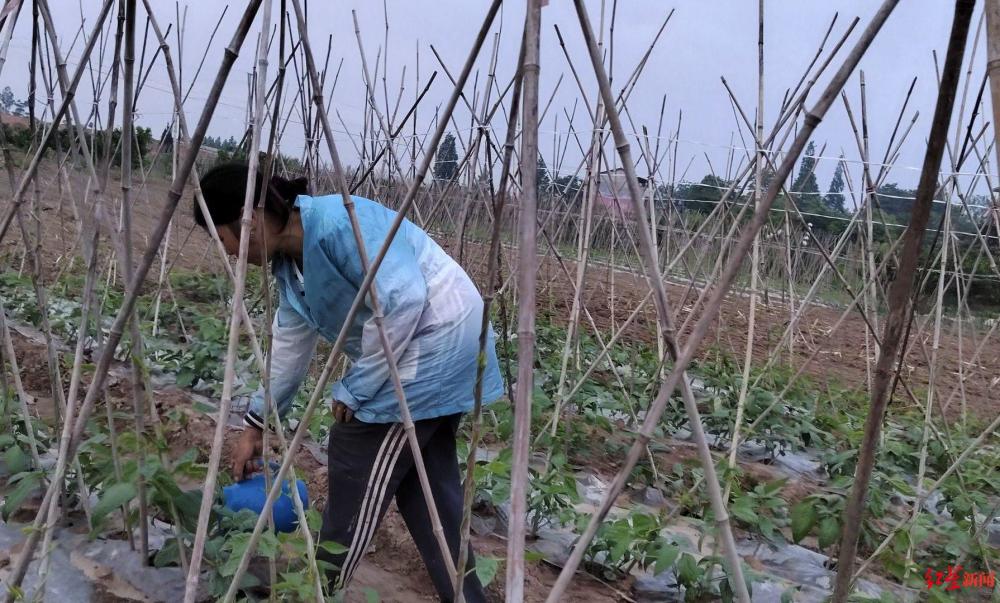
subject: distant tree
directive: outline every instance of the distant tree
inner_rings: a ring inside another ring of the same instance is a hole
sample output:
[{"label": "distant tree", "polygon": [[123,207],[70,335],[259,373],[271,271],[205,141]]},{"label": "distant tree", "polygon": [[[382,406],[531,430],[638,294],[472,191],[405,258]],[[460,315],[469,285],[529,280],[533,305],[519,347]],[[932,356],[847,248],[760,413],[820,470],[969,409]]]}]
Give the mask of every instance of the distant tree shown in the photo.
[{"label": "distant tree", "polygon": [[536,187],[538,192],[545,192],[550,190],[552,181],[550,175],[543,157],[540,154],[538,157],[536,175]]},{"label": "distant tree", "polygon": [[825,205],[830,209],[839,213],[843,213],[846,211],[844,205],[845,200],[843,192],[845,184],[843,175],[844,173],[843,155],[841,155],[838,161],[824,201]]},{"label": "distant tree", "polygon": [[136,127],[135,132],[136,144],[133,149],[133,166],[139,166],[139,159],[145,157],[151,149],[153,139],[151,129],[147,127]]},{"label": "distant tree", "polygon": [[32,142],[31,132],[28,127],[12,126],[10,124],[4,123],[2,127],[8,143],[15,148],[25,151],[28,150]]},{"label": "distant tree", "polygon": [[725,190],[729,187],[729,182],[724,179],[714,175],[706,175],[699,184],[694,185],[691,189],[688,198],[695,200],[713,201],[716,202],[720,201]]},{"label": "distant tree", "polygon": [[568,201],[583,202],[580,196],[580,192],[583,186],[583,181],[578,177],[571,175],[565,175],[554,179],[552,186],[554,193],[558,194]]},{"label": "distant tree", "polygon": [[687,183],[677,186],[677,200],[687,208],[706,213],[711,212],[731,183],[723,178],[710,174],[703,177],[700,183],[691,184]]},{"label": "distant tree", "polygon": [[14,95],[10,87],[6,86],[0,93],[0,108],[6,113],[12,113],[16,102]]},{"label": "distant tree", "polygon": [[246,148],[239,143],[234,137],[230,136],[229,138],[222,140],[218,138],[214,139],[215,147],[218,151],[216,160],[218,164],[231,161],[246,160],[247,157]]},{"label": "distant tree", "polygon": [[[760,188],[762,195],[767,189],[774,178],[775,174],[771,164],[766,162],[761,171],[761,181]],[[756,188],[756,169],[751,173],[748,183],[743,189],[749,193],[752,193]]]},{"label": "distant tree", "polygon": [[202,146],[216,149],[221,152],[225,150],[227,158],[245,158],[245,153],[237,140],[231,136],[226,139],[206,135],[203,140]]},{"label": "distant tree", "polygon": [[[890,215],[886,217],[901,220],[904,224],[908,221],[916,194],[915,190],[902,188],[896,183],[887,183],[877,188],[877,204],[873,208],[876,221],[881,220],[878,209]],[[932,209],[932,213],[938,209],[937,204]]]},{"label": "distant tree", "polygon": [[26,117],[28,114],[28,101],[25,100],[15,101],[14,105],[13,114],[20,117]]},{"label": "distant tree", "polygon": [[453,134],[447,133],[437,149],[436,159],[434,169],[434,179],[438,181],[451,181],[456,175],[458,159],[455,142],[455,138]]},{"label": "distant tree", "polygon": [[[916,190],[903,188],[896,183],[886,183],[878,188],[876,197],[872,209],[876,231],[885,230],[894,237],[900,234],[902,226],[908,224],[916,196]],[[945,209],[945,204],[936,202],[931,207],[930,216],[923,242],[927,243],[933,238],[942,219]],[[894,224],[898,226],[882,227],[883,222],[887,224]]]},{"label": "distant tree", "polygon": [[761,181],[761,190],[764,191],[769,187],[774,178],[775,174],[774,167],[769,163],[764,166],[762,170]]},{"label": "distant tree", "polygon": [[815,152],[815,145],[811,140],[806,148],[801,160],[798,174],[792,185],[791,192],[798,193],[798,197],[803,203],[800,204],[800,209],[805,210],[801,205],[812,205],[820,200],[819,189],[815,174],[816,159]]},{"label": "distant tree", "polygon": [[[171,128],[168,125],[161,134],[162,152],[164,154],[170,154],[173,150],[173,137]],[[207,146],[204,141],[203,142],[203,146]]]}]

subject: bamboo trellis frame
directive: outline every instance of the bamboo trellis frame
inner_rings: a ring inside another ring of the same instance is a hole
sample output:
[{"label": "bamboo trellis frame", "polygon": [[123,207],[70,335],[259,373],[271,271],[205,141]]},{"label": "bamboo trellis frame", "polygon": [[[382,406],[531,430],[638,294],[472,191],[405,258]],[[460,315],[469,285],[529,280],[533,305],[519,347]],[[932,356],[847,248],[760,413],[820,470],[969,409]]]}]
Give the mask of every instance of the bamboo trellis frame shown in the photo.
[{"label": "bamboo trellis frame", "polygon": [[[819,354],[799,352],[799,324],[823,288],[836,287],[846,292],[849,302],[826,338],[828,343],[851,315],[863,320],[867,347],[880,354],[867,362],[876,413],[898,383],[914,405],[923,405],[920,486],[910,521],[901,522],[894,533],[913,525],[922,503],[974,450],[948,447],[950,469],[928,487],[922,487],[928,441],[951,442],[949,427],[940,428],[934,418],[958,398],[965,416],[965,382],[982,376],[979,360],[998,325],[994,322],[982,337],[959,335],[959,384],[947,391],[940,381],[945,290],[956,289],[959,302],[954,321],[963,330],[971,314],[965,296],[974,277],[1000,277],[991,247],[989,231],[1000,223],[996,208],[972,220],[973,232],[956,233],[956,214],[975,216],[968,199],[977,181],[990,182],[986,158],[1000,146],[986,140],[986,126],[974,130],[980,105],[976,99],[963,139],[957,129],[954,145],[948,145],[946,120],[936,116],[916,204],[928,210],[935,194],[944,195],[943,242],[931,260],[936,270],[925,270],[918,283],[937,283],[932,314],[904,329],[903,310],[890,312],[886,324],[878,311],[887,303],[896,310],[912,298],[908,280],[900,278],[919,235],[912,226],[897,237],[877,264],[874,246],[876,227],[889,232],[878,192],[916,120],[903,121],[913,86],[909,88],[881,163],[871,161],[865,82],[861,74],[860,129],[846,93],[840,91],[897,2],[886,0],[809,112],[804,100],[851,35],[856,19],[822,60],[836,17],[795,87],[786,94],[778,119],[766,138],[762,119],[764,1],[759,2],[757,115],[752,124],[732,90],[726,85],[742,138],[744,128],[751,133],[754,148],[741,158],[731,151],[725,170],[718,173],[729,181],[718,203],[695,228],[673,202],[658,208],[651,192],[654,181],[677,183],[680,130],[660,150],[661,128],[657,127],[655,151],[644,124],[640,135],[627,102],[672,11],[616,97],[606,71],[614,67],[614,12],[611,18],[608,66],[603,59],[604,10],[600,29],[593,32],[582,0],[574,2],[601,94],[591,105],[564,44],[566,58],[594,127],[588,143],[581,140],[569,112],[570,134],[563,139],[563,157],[573,138],[582,157],[571,177],[584,177],[573,202],[538,193],[535,169],[540,127],[556,91],[540,112],[538,44],[544,15],[539,0],[529,0],[522,49],[509,85],[497,76],[499,34],[496,34],[483,90],[465,91],[482,44],[489,34],[501,0],[494,0],[461,72],[456,79],[448,71],[437,51],[431,48],[455,89],[424,137],[417,135],[417,106],[434,81],[433,74],[422,88],[418,72],[414,104],[397,120],[403,96],[405,69],[397,98],[391,103],[387,81],[389,15],[385,16],[385,47],[376,55],[374,76],[370,74],[362,34],[355,15],[355,33],[363,67],[366,102],[359,165],[351,182],[341,165],[328,115],[336,106],[323,99],[329,87],[307,38],[301,4],[293,0],[298,38],[286,61],[279,63],[282,75],[289,61],[295,68],[299,85],[280,128],[281,81],[269,82],[268,61],[272,2],[250,1],[224,56],[197,127],[189,137],[180,69],[175,70],[167,37],[143,0],[158,45],[145,71],[145,52],[135,69],[135,0],[120,0],[104,146],[109,146],[118,102],[119,61],[123,67],[121,231],[107,202],[110,155],[98,166],[73,97],[95,59],[91,59],[114,2],[104,2],[88,36],[84,35],[83,58],[71,76],[44,0],[36,2],[56,68],[38,67],[48,77],[50,127],[39,132],[29,162],[18,178],[6,160],[13,194],[0,229],[1,242],[15,218],[27,243],[32,237],[23,218],[30,201],[38,203],[38,169],[42,164],[46,146],[61,145],[58,125],[63,119],[74,129],[69,149],[60,149],[59,177],[68,183],[73,162],[91,175],[89,203],[79,203],[72,195],[72,209],[81,224],[68,257],[79,254],[87,266],[88,293],[98,277],[94,247],[101,239],[109,242],[121,266],[109,264],[109,279],[126,283],[123,301],[82,402],[77,400],[82,336],[87,331],[88,310],[83,311],[68,396],[63,404],[57,358],[50,337],[48,347],[54,404],[63,421],[59,460],[22,552],[14,561],[11,584],[19,585],[41,537],[51,538],[51,529],[64,511],[58,506],[68,468],[76,462],[76,453],[127,325],[132,342],[142,342],[140,323],[134,311],[140,286],[160,254],[159,278],[154,319],[159,316],[161,287],[169,290],[169,242],[172,214],[191,175],[195,184],[195,200],[204,207],[196,179],[196,157],[240,46],[260,17],[256,64],[252,84],[254,109],[247,115],[251,183],[257,170],[257,151],[265,146],[264,121],[271,119],[267,172],[274,151],[296,110],[309,140],[302,158],[316,185],[324,172],[319,150],[325,137],[335,187],[347,201],[356,235],[359,232],[348,192],[363,189],[374,196],[383,196],[400,211],[395,228],[409,211],[421,225],[435,233],[452,233],[461,258],[485,249],[484,313],[480,349],[485,345],[491,306],[498,297],[503,307],[510,297],[518,302],[519,371],[515,399],[512,516],[508,541],[507,600],[521,600],[524,596],[524,529],[531,443],[530,411],[533,390],[534,320],[543,294],[562,282],[571,288],[569,327],[562,348],[553,419],[538,431],[553,436],[574,397],[608,353],[633,329],[651,298],[656,312],[656,342],[664,378],[651,402],[625,463],[576,547],[548,599],[559,600],[565,593],[591,539],[642,454],[656,464],[646,445],[673,389],[680,387],[704,471],[732,589],[740,600],[748,600],[723,497],[685,373],[732,290],[749,291],[749,323],[729,463],[735,462],[738,443],[747,440]],[[808,228],[809,215],[799,210],[797,194],[785,191],[785,180],[822,117],[841,94],[857,143],[864,186],[846,228],[836,240],[824,240]],[[171,192],[138,266],[133,267],[131,223],[134,184],[130,159],[134,142],[135,104],[157,56],[164,57],[174,98],[177,138]],[[779,285],[789,317],[778,344],[769,348],[765,368],[788,356],[796,373],[775,400],[752,424],[743,425],[742,412],[749,390],[761,381],[749,379],[756,339],[754,316],[760,304],[770,305],[775,286],[771,276],[784,268],[788,276]],[[248,334],[261,373],[267,375],[262,346],[244,301],[249,191],[236,270],[224,264],[236,291],[230,318],[225,380],[205,487],[214,492],[241,330]],[[457,172],[466,176],[464,186],[458,176],[438,191],[427,190],[423,182],[448,125],[457,126],[456,105],[463,103],[471,119],[468,140],[459,135],[463,155]],[[636,223],[597,213],[594,206],[601,167],[621,162]],[[972,0],[959,0],[956,24],[942,76],[939,111],[955,99]],[[303,438],[300,429],[288,443],[282,440],[282,467],[273,475],[267,504],[226,596],[232,599]],[[472,443],[466,464],[465,508],[458,562],[450,569],[455,589],[461,588],[469,539],[475,451],[481,432],[480,389],[472,422]],[[612,297],[611,332],[602,334],[586,300],[587,279],[597,268],[608,268]],[[929,387],[919,398],[900,362],[890,366],[901,339],[932,339],[911,353],[926,355]],[[450,560],[391,353],[390,372],[393,376],[408,437],[444,558]],[[844,534],[835,600],[845,600],[851,581],[888,545],[891,535],[858,570],[854,565],[850,529]],[[204,497],[189,565],[186,600],[194,601],[201,565],[211,499]],[[144,390],[142,345],[133,345],[133,413],[138,434],[150,410]],[[368,291],[391,237],[370,261],[360,246],[362,265],[368,266],[359,296],[353,301],[351,317],[368,294],[380,327],[382,318],[373,291]],[[629,272],[646,279],[651,291],[620,316],[623,283]],[[301,421],[306,424],[319,402],[324,383],[332,376],[343,344],[339,336]],[[0,321],[23,422],[31,423],[6,322]],[[995,76],[998,16],[984,10],[989,76]],[[579,349],[580,336],[589,328],[600,342],[600,355],[584,367]],[[45,299],[37,248],[26,244],[21,260],[33,271],[41,305]],[[859,463],[860,479],[849,514],[853,528],[864,509],[864,473],[871,464]],[[630,393],[613,365],[617,384],[628,398],[634,427],[640,426],[634,405],[651,392]],[[146,498],[140,481],[139,551],[146,551]],[[967,160],[979,158],[973,182],[963,191],[959,174]],[[18,12],[14,12],[0,35],[0,71]],[[680,304],[669,304],[665,286],[680,282],[686,289]],[[780,193],[789,207],[781,210],[781,222],[768,223],[772,204]],[[489,124],[502,113],[507,127],[502,145]],[[887,293],[882,278],[891,262],[901,263]],[[959,108],[960,123],[973,76],[971,61]],[[940,160],[949,151],[949,175],[937,186]],[[310,558],[318,601],[323,595],[314,558]],[[642,188],[635,167],[645,164],[650,183]],[[872,460],[878,436],[868,438],[865,459]],[[681,310],[697,288],[693,308],[682,321]],[[643,156],[637,163],[630,154],[630,135]],[[763,190],[764,169],[777,173],[767,190]],[[992,422],[974,441],[982,444],[998,421]],[[957,236],[970,237],[976,243],[960,250]],[[381,71],[384,102],[380,106],[376,82]],[[178,58],[184,22],[178,12]],[[613,137],[618,159],[603,148]],[[964,267],[974,248],[976,263],[971,271]],[[177,144],[185,138],[189,145],[181,157]],[[979,259],[986,259],[988,272],[978,273]],[[399,136],[408,120],[413,136]],[[752,182],[752,204],[742,194]],[[217,233],[211,232],[217,252],[222,251]],[[518,201],[517,212],[510,211],[508,199]],[[92,79],[95,97],[103,84]],[[31,444],[33,458],[38,463],[37,445]]]}]

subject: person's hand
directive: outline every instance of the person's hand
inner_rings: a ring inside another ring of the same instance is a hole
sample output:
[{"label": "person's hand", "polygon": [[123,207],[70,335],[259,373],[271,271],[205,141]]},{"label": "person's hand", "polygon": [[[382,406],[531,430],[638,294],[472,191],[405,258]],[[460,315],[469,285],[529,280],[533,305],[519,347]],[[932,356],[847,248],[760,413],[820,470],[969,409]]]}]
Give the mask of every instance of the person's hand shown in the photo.
[{"label": "person's hand", "polygon": [[346,404],[335,400],[332,408],[335,419],[339,423],[346,423],[352,420],[354,413]]},{"label": "person's hand", "polygon": [[235,446],[232,453],[232,473],[236,481],[241,481],[248,477],[255,469],[253,461],[261,455],[263,446],[263,435],[262,431],[252,426],[246,426]]}]

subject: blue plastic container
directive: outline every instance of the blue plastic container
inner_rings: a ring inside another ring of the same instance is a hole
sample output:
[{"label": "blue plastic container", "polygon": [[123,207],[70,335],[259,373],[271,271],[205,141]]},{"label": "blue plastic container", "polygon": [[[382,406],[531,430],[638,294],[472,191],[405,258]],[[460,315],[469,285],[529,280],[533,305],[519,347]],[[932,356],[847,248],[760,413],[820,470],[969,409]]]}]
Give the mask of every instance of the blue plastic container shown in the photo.
[{"label": "blue plastic container", "polygon": [[[250,478],[223,488],[223,500],[226,507],[235,512],[244,509],[248,509],[259,515],[263,509],[267,496],[264,474],[260,473]],[[272,515],[276,530],[280,532],[292,532],[298,527],[298,520],[295,510],[293,498],[289,488],[289,481],[285,480],[282,484],[281,494],[276,501],[272,510]],[[304,509],[308,509],[308,493],[305,483],[301,480],[297,480],[296,485]]]}]

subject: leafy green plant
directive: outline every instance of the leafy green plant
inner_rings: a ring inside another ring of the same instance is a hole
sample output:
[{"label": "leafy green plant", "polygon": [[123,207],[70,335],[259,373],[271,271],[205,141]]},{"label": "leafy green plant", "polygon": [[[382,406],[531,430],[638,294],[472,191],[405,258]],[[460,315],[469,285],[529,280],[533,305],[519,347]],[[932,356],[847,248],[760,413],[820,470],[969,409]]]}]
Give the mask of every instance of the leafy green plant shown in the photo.
[{"label": "leafy green plant", "polygon": [[[492,504],[497,505],[509,499],[510,495],[510,483],[512,452],[511,448],[503,448],[493,460],[477,463],[474,471],[477,492]],[[465,459],[464,454],[460,458]]]},{"label": "leafy green plant", "polygon": [[44,451],[50,442],[50,433],[41,422],[33,418],[25,422],[19,411],[13,392],[0,390],[0,473],[9,476],[6,480],[7,491],[0,506],[0,515],[5,520],[15,513],[28,498],[34,492],[42,485],[44,473],[40,467],[33,467],[32,463],[29,434],[34,438],[39,451]]},{"label": "leafy green plant", "polygon": [[196,304],[214,304],[224,306],[226,298],[232,290],[228,279],[223,273],[215,274],[208,272],[175,270],[171,272],[170,280],[173,290],[186,300]]},{"label": "leafy green plant", "polygon": [[[750,384],[758,384],[748,391],[744,409],[744,421],[751,424],[767,410],[767,418],[753,434],[754,439],[762,442],[772,456],[791,450],[827,445],[833,441],[827,421],[817,420],[818,409],[817,386],[808,379],[800,378],[778,402],[775,392],[784,391],[791,377],[786,370],[775,368],[764,374],[757,370],[751,370]],[[730,437],[742,383],[742,374],[726,354],[716,353],[715,358],[698,366],[698,371],[704,378],[708,391],[708,407],[705,420],[709,430],[725,439]]]},{"label": "leafy green plant", "polygon": [[478,578],[483,587],[488,587],[496,577],[503,558],[495,557],[491,557],[477,556],[475,571]]},{"label": "leafy green plant", "polygon": [[530,535],[536,536],[543,522],[553,520],[563,524],[573,524],[576,516],[572,506],[579,500],[575,477],[566,470],[565,459],[562,455],[554,456],[545,474],[532,473],[528,501]]},{"label": "leafy green plant", "polygon": [[[704,473],[701,467],[695,462],[686,463],[676,462],[663,472],[662,480],[665,497],[675,501],[678,505],[682,514],[695,518],[704,518],[706,511],[709,507],[709,502],[703,488],[695,488],[695,485],[701,483]],[[724,467],[716,467],[721,470]],[[727,475],[723,471],[722,475]]]},{"label": "leafy green plant", "polygon": [[838,542],[840,537],[842,526],[841,520],[844,506],[844,497],[838,494],[816,493],[807,497],[794,506],[790,512],[792,535],[793,541],[797,543],[810,534],[817,533],[819,549],[827,549]]},{"label": "leafy green plant", "polygon": [[[677,561],[675,568],[678,583],[685,587],[685,601],[721,601],[729,603],[737,599],[731,587],[721,557],[714,555],[708,555],[698,559],[687,553],[682,553]],[[743,573],[747,591],[752,597],[752,573],[744,566]]]},{"label": "leafy green plant", "polygon": [[7,486],[12,488],[5,496],[2,506],[0,506],[0,514],[5,521],[18,510],[28,497],[39,487],[43,485],[44,473],[40,470],[33,471],[22,471],[11,476],[7,481]]},{"label": "leafy green plant", "polygon": [[179,371],[177,375],[177,384],[181,387],[189,387],[201,380],[213,384],[221,382],[223,366],[220,359],[225,357],[228,338],[228,326],[225,320],[219,317],[211,315],[204,315],[194,319],[198,337],[189,343],[186,350],[180,351],[177,360]]},{"label": "leafy green plant", "polygon": [[766,539],[770,541],[782,540],[781,529],[789,523],[786,514],[787,504],[779,495],[787,480],[781,479],[766,483],[757,484],[751,491],[741,491],[738,486],[733,489],[728,510],[739,526],[758,533]]},{"label": "leafy green plant", "polygon": [[[604,579],[617,580],[628,574],[632,567],[636,565],[644,569],[651,568],[659,573],[672,566],[678,555],[679,550],[674,543],[666,541],[660,534],[664,526],[660,516],[646,513],[632,512],[623,517],[603,524],[585,553],[585,557],[593,571],[599,571]],[[587,521],[588,517],[581,517],[581,521]]]}]

